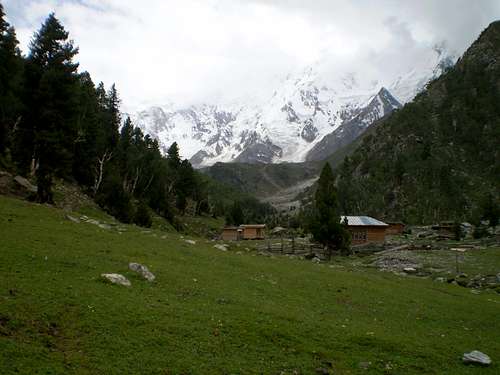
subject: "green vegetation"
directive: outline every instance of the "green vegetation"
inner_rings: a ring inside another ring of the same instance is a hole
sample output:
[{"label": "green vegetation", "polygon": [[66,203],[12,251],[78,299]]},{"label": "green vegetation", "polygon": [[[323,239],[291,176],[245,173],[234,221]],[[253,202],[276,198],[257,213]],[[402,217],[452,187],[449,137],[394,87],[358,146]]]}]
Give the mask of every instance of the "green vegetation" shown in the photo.
[{"label": "green vegetation", "polygon": [[[224,252],[213,248],[213,243],[195,238],[197,245],[188,244],[174,232],[163,232],[124,225],[125,231],[108,230],[86,223],[74,223],[64,218],[64,212],[51,207],[0,197],[0,373],[5,374],[23,373],[36,374],[120,374],[124,373],[177,374],[279,374],[314,374],[316,368],[326,368],[333,374],[493,374],[499,373],[500,344],[499,295],[491,291],[473,295],[469,289],[418,278],[403,278],[369,269],[363,270],[316,265],[305,261],[254,256],[250,253]],[[477,348],[490,355],[494,364],[486,369],[462,364],[461,354]],[[147,265],[158,278],[153,284],[143,281],[126,268],[133,261]],[[106,272],[120,272],[131,280],[132,288],[109,285],[101,281],[99,275]],[[489,266],[496,261],[496,270],[500,267],[497,256],[489,258]]]},{"label": "green vegetation", "polygon": [[477,223],[481,218],[497,217],[500,192],[498,182],[500,174],[499,152],[500,148],[500,91],[498,83],[500,79],[500,22],[495,22],[488,27],[453,68],[436,80],[430,83],[425,91],[413,101],[387,118],[372,133],[365,136],[356,151],[347,157],[339,169],[338,189],[343,211],[355,214],[365,214],[401,220],[411,223],[425,223],[443,220],[469,220]]},{"label": "green vegetation", "polygon": [[311,232],[314,240],[322,244],[327,247],[330,259],[333,249],[345,254],[349,254],[350,236],[349,232],[345,227],[341,220],[337,195],[333,173],[329,163],[326,163],[321,173],[316,191],[310,219],[308,224],[308,228]]}]

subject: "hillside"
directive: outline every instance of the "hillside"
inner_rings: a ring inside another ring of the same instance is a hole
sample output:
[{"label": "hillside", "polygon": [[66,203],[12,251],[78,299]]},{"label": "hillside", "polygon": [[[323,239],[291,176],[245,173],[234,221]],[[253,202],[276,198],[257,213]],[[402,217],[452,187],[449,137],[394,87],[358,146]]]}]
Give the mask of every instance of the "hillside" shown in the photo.
[{"label": "hillside", "polygon": [[265,198],[310,179],[314,178],[318,175],[320,164],[319,162],[310,162],[306,163],[257,164],[241,163],[218,163],[208,168],[201,170],[215,180],[225,185],[260,198]]},{"label": "hillside", "polygon": [[[0,196],[0,236],[3,240],[0,261],[0,372],[5,375],[17,373],[114,374],[128,373],[171,374],[314,374],[319,367],[332,374],[498,374],[500,350],[498,308],[498,295],[493,292],[474,294],[468,289],[424,279],[397,276],[369,269],[359,270],[289,259],[253,256],[237,246],[225,252],[215,249],[212,242],[194,238],[195,245],[176,234],[123,225],[118,229],[68,221],[63,211]],[[493,365],[488,368],[465,366],[461,361],[462,354],[473,349],[483,350],[493,358]],[[145,263],[157,277],[154,283],[143,281],[127,269],[128,262]],[[132,287],[112,286],[101,281],[99,275],[108,272],[122,273],[131,280]],[[499,260],[492,257],[489,264]]]},{"label": "hillside", "polygon": [[495,22],[488,27],[466,52],[456,65],[439,78],[429,84],[426,90],[413,101],[387,118],[373,133],[365,136],[361,144],[346,162],[340,168],[338,181],[339,193],[344,211],[354,214],[366,214],[414,222],[433,222],[445,219],[452,220],[477,219],[486,204],[498,206],[500,166],[500,22]]}]

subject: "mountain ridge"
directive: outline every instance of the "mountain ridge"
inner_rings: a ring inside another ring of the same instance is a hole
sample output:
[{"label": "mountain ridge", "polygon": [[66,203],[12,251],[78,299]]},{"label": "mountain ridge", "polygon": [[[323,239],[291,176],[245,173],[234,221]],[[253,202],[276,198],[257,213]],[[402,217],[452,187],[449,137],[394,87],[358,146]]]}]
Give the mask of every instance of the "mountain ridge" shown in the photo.
[{"label": "mountain ridge", "polygon": [[[347,144],[373,122],[401,105],[385,105],[383,111],[370,104],[381,92],[385,93],[383,100],[401,103],[411,99],[432,79],[453,62],[453,57],[442,50],[434,49],[418,72],[414,69],[383,87],[378,81],[364,82],[354,72],[328,78],[318,72],[319,68],[310,67],[296,74],[289,74],[274,91],[269,100],[259,103],[252,101],[227,105],[204,104],[180,109],[171,104],[164,107],[153,107],[134,115],[133,120],[146,133],[159,140],[164,151],[174,141],[180,145],[183,156],[188,158],[195,167],[201,168],[220,162],[274,163],[318,160],[335,151],[336,145],[331,149],[327,138],[333,139],[335,130],[337,138],[343,138],[338,129],[343,126],[344,132],[350,123],[356,128],[346,132],[346,139],[339,143]],[[370,119],[370,123],[362,123],[354,120],[364,112],[365,119]],[[405,97],[401,102],[395,92]],[[367,113],[370,108],[373,113]]]}]

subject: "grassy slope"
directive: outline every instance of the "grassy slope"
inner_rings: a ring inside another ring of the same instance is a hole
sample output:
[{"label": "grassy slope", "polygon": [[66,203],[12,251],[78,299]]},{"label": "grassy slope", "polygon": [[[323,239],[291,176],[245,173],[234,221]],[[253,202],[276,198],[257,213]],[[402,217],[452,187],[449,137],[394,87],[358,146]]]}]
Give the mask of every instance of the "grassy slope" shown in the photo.
[{"label": "grassy slope", "polygon": [[[314,373],[315,368],[333,366],[332,374],[498,374],[500,370],[500,297],[494,293],[472,294],[467,289],[414,278],[402,278],[374,271],[350,272],[302,261],[280,258],[274,259],[220,252],[202,239],[194,246],[186,243],[176,234],[141,230],[131,226],[123,235],[88,224],[76,224],[64,219],[63,211],[0,197],[0,373],[47,374],[122,374],[126,373],[163,374],[271,374]],[[460,360],[462,353],[474,349],[482,350],[492,357],[494,365],[483,369],[463,365]],[[157,276],[157,282],[150,284],[140,280],[126,269],[129,261],[137,261],[148,265]],[[108,285],[98,280],[102,272],[120,272],[129,277],[133,284],[131,288]],[[361,370],[358,364],[363,361],[372,363],[368,370]]]}]

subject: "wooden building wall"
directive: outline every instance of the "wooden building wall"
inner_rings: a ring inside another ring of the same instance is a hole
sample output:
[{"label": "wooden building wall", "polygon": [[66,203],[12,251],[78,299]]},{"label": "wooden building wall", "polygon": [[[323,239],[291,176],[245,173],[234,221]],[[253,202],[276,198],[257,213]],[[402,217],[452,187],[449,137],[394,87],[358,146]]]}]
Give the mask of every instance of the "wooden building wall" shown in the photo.
[{"label": "wooden building wall", "polygon": [[349,226],[348,228],[351,233],[351,245],[358,245],[368,243],[385,243],[386,227],[378,226]]},{"label": "wooden building wall", "polygon": [[263,231],[263,229],[261,228],[244,228],[243,233],[243,239],[260,239],[264,238]]},{"label": "wooden building wall", "polygon": [[222,239],[226,241],[234,241],[238,240],[238,233],[237,229],[224,229],[222,235]]}]

